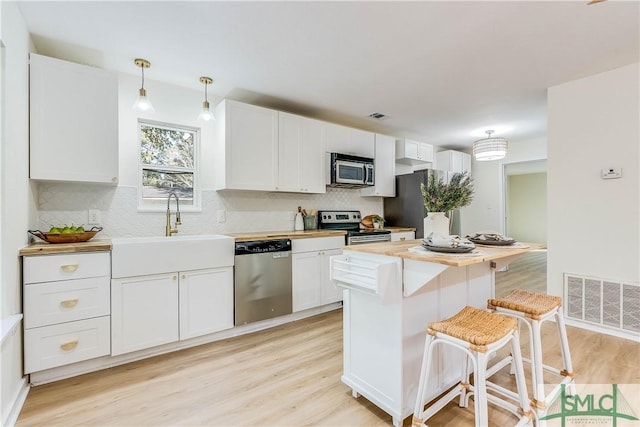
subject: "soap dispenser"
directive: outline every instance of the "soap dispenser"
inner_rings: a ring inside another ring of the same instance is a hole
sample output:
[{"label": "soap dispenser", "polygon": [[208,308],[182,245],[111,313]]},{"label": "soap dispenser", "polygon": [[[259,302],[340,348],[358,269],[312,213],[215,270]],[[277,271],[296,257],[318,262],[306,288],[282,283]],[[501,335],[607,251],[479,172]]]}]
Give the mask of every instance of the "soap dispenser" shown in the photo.
[{"label": "soap dispenser", "polygon": [[304,224],[301,206],[299,206],[295,217],[294,230],[296,231],[300,231],[304,230]]}]

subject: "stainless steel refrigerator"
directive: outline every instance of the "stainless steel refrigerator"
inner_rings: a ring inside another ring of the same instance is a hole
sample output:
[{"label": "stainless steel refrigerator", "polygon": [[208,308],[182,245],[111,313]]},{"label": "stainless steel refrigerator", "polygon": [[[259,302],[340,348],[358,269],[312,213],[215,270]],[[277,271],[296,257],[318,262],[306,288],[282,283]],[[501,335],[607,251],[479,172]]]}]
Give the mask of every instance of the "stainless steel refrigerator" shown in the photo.
[{"label": "stainless steel refrigerator", "polygon": [[[453,174],[452,172],[443,171],[431,169],[425,169],[408,174],[396,176],[396,197],[384,199],[384,217],[386,226],[401,227],[416,227],[416,239],[424,238],[424,231],[423,220],[426,215],[420,185],[422,183],[427,183],[429,175],[434,174],[438,177],[448,182]],[[457,210],[450,213],[450,234],[460,234],[460,212]]]}]

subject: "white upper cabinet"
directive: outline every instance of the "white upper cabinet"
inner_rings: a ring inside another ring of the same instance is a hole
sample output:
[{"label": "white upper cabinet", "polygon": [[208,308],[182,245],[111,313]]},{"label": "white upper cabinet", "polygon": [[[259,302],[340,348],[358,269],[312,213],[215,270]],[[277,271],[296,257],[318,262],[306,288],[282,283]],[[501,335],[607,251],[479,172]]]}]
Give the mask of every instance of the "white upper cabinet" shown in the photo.
[{"label": "white upper cabinet", "polygon": [[216,189],[230,189],[276,191],[278,151],[278,111],[229,100],[223,100],[216,108],[216,142],[217,146],[216,167]]},{"label": "white upper cabinet", "polygon": [[414,165],[418,165],[426,163],[430,163],[434,161],[434,150],[431,144],[408,139],[400,139],[396,141],[396,161],[403,164]]},{"label": "white upper cabinet", "polygon": [[460,173],[466,172],[471,173],[471,156],[466,153],[453,150],[447,150],[436,153],[436,169]]},{"label": "white upper cabinet", "polygon": [[333,152],[363,157],[374,158],[375,134],[370,132],[329,123],[325,123],[325,148],[326,152]]},{"label": "white upper cabinet", "polygon": [[60,60],[31,53],[30,58],[30,179],[42,180],[117,184],[118,180],[118,80],[116,74],[105,70]]},{"label": "white upper cabinet", "polygon": [[364,188],[360,191],[362,196],[372,196],[395,197],[395,138],[385,135],[375,134],[375,157],[374,161],[375,169],[375,186]]},{"label": "white upper cabinet", "polygon": [[325,179],[324,130],[325,123],[315,120],[279,111],[279,160],[277,190],[308,193],[326,193]]}]

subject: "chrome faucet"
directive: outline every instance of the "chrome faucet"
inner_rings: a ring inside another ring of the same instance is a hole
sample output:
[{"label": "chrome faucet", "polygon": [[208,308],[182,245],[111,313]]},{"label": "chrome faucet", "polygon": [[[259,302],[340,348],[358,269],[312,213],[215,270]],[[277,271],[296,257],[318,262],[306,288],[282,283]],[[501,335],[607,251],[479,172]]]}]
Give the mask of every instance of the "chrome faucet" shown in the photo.
[{"label": "chrome faucet", "polygon": [[[179,199],[177,194],[172,191],[169,195],[167,199],[166,225],[166,236],[170,236],[173,234],[178,233],[178,225],[181,225],[179,203]],[[176,213],[175,228],[171,228],[171,221],[170,200],[172,195],[175,196],[176,202]]]}]

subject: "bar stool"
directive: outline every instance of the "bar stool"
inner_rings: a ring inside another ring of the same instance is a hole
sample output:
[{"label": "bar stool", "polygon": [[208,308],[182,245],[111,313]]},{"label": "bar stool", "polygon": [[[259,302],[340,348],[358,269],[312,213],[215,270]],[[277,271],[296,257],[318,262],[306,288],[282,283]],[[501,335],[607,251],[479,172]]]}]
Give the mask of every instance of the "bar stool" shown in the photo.
[{"label": "bar stool", "polygon": [[[488,426],[488,402],[495,404],[515,414],[519,419],[518,426],[527,424],[531,421],[532,413],[528,399],[523,367],[521,358],[517,324],[517,319],[491,313],[487,311],[467,306],[451,318],[438,322],[430,323],[428,327],[418,390],[412,423],[414,427],[426,426],[425,421],[459,395],[459,406],[467,408],[470,395],[474,395],[475,426]],[[434,350],[438,344],[446,344],[467,353],[463,364],[461,382],[425,410],[426,389],[429,382],[429,372]],[[488,355],[510,343],[513,356],[518,394],[507,391],[507,397],[519,399],[519,407],[496,396],[488,393],[486,380]],[[474,373],[474,384],[470,385],[469,359],[471,359]]]},{"label": "bar stool", "polygon": [[[561,390],[562,384],[568,385],[568,390],[571,395],[575,382],[562,308],[562,301],[560,297],[532,292],[524,290],[515,290],[505,297],[488,300],[488,308],[495,312],[514,317],[528,326],[530,338],[530,359],[522,359],[531,364],[531,372],[533,383],[533,397],[531,406],[540,412],[544,410]],[[541,323],[554,318],[560,340],[563,363],[563,370],[543,364],[541,336]],[[549,394],[545,396],[544,370],[564,377]],[[499,367],[511,363],[510,355],[495,365]]]}]

